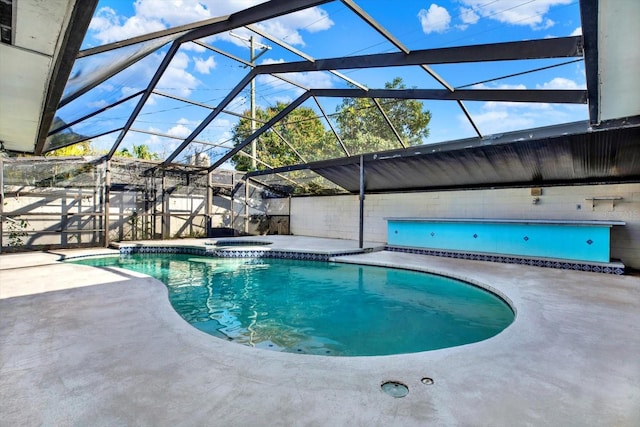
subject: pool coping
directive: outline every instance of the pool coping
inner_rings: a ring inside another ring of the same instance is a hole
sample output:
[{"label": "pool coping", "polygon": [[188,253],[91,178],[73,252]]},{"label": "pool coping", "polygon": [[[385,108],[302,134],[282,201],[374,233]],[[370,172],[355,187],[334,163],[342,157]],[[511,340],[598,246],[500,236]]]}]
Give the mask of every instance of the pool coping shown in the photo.
[{"label": "pool coping", "polygon": [[[271,251],[243,249],[236,251],[226,251],[225,255],[219,255],[217,251],[187,246],[136,246],[120,245],[118,253],[109,255],[101,254],[88,254],[66,257],[63,261],[73,261],[78,259],[111,256],[126,256],[134,254],[143,254],[147,255],[164,254],[194,255],[212,258],[233,259],[282,259],[298,261],[305,261],[370,266],[424,273],[456,280],[461,284],[477,288],[493,295],[505,304],[513,314],[513,318],[509,324],[486,340],[500,333],[512,323],[517,315],[517,310],[512,300],[503,292],[485,283],[455,274],[444,274],[436,270],[423,268],[412,268],[382,263],[353,260],[347,257],[371,253],[376,251],[364,249],[347,252],[317,253],[308,253],[296,251],[285,251],[279,250]],[[392,353],[387,355],[370,355],[365,357],[397,355],[402,353]],[[453,347],[472,344],[479,341],[472,341],[465,344],[459,344]],[[340,357],[359,357],[357,356],[336,356]],[[312,353],[316,355],[324,356],[322,354]],[[450,347],[441,347],[436,350]],[[285,351],[283,350],[270,350],[274,351]]]}]

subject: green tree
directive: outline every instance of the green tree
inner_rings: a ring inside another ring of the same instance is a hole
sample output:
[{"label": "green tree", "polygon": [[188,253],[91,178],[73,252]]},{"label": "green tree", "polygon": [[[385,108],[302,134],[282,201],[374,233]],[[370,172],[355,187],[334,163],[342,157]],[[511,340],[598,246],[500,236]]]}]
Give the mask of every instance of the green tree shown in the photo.
[{"label": "green tree", "polygon": [[123,149],[117,150],[114,154],[115,157],[134,158],[131,152],[126,148],[121,148]]},{"label": "green tree", "polygon": [[139,145],[133,145],[132,148],[134,153],[134,157],[139,159],[152,160],[158,160],[160,156],[156,153],[151,151],[148,145],[143,144]]},{"label": "green tree", "polygon": [[85,156],[92,155],[93,153],[90,139],[82,142],[57,149],[46,153],[46,156],[55,157],[64,157]]},{"label": "green tree", "polygon": [[149,146],[145,144],[137,145],[133,144],[131,152],[126,148],[116,151],[115,156],[119,157],[134,158],[146,160],[158,160],[159,156],[157,153],[153,152],[149,149]]},{"label": "green tree", "polygon": [[[399,143],[391,128],[372,100],[368,98],[345,98],[336,110],[336,119],[340,135],[352,154],[380,151],[390,149],[399,148]],[[431,113],[422,109],[422,103],[417,100],[395,99],[380,99],[379,103],[403,141],[407,145],[418,145],[429,136],[428,126],[431,119]],[[407,89],[400,77],[396,77],[393,81],[385,84],[385,89]]]},{"label": "green tree", "polygon": [[[298,107],[272,127],[270,131],[261,134],[256,144],[257,159],[273,167],[303,163],[302,158],[307,161],[317,160],[331,155],[337,148],[337,142],[331,141],[326,135],[326,131],[313,109],[306,107]],[[234,145],[238,145],[251,135],[251,121],[248,110],[232,130]],[[275,106],[266,109],[256,108],[257,128],[286,108],[286,104],[278,102]],[[238,154],[231,158],[237,170],[246,171],[251,169],[251,157]],[[265,165],[259,162],[255,165],[257,169],[266,169]],[[242,150],[249,155],[251,149],[249,145]]]},{"label": "green tree", "polygon": [[[62,151],[59,153],[65,153],[70,152],[73,154],[51,154],[54,156],[63,156],[86,155],[92,154],[90,148],[87,153],[79,154],[75,154],[87,145],[82,145],[80,149],[76,148],[64,151],[65,148],[70,147],[75,147],[79,144],[73,144],[77,141],[87,141],[87,136],[74,132],[72,127],[66,127],[65,129],[57,132],[47,138],[46,145],[47,149],[59,147]],[[58,130],[68,125],[63,119],[58,116],[55,116],[52,124],[49,130]],[[48,152],[50,153],[56,151],[56,149]]]}]

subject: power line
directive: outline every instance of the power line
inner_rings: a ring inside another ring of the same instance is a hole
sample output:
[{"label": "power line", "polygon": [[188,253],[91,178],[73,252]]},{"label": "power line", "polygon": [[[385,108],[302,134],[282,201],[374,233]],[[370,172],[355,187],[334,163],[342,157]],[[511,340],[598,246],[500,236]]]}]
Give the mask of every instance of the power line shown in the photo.
[{"label": "power line", "polygon": [[544,67],[542,67],[526,71],[511,74],[486,80],[476,82],[456,87],[456,89],[462,89],[468,87],[500,80],[512,77],[514,77],[531,73],[545,70],[583,61],[583,59],[578,59],[565,62]]}]

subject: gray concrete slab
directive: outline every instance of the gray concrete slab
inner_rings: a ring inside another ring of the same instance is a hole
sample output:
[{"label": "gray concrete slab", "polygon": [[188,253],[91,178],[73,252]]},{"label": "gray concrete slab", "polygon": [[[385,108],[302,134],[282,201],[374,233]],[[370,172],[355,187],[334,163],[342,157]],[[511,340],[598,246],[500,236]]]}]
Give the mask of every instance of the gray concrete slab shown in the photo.
[{"label": "gray concrete slab", "polygon": [[[494,289],[509,300],[517,312],[513,325],[487,341],[453,348],[406,355],[342,358],[281,353],[251,348],[217,339],[192,328],[170,307],[165,286],[154,279],[125,270],[106,269],[56,262],[62,256],[87,252],[58,251],[54,253],[0,255],[0,425],[15,426],[55,425],[102,426],[127,425],[178,426],[224,425],[315,426],[335,425],[620,426],[640,426],[640,278],[632,276],[619,276],[386,252],[339,257],[343,261],[405,267],[451,275]],[[395,399],[381,392],[380,385],[387,380],[398,380],[410,387],[408,396]],[[291,247],[321,245],[313,238],[297,238]],[[434,378],[432,386],[421,383],[422,377]],[[330,241],[320,243],[330,250]]]}]

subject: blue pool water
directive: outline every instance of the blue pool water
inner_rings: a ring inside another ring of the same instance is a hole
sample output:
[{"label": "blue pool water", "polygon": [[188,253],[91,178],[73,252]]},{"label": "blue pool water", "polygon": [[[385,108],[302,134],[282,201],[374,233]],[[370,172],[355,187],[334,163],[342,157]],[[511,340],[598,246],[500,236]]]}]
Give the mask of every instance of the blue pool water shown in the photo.
[{"label": "blue pool water", "polygon": [[198,329],[214,336],[246,345],[286,352],[341,356],[362,356],[410,353],[454,346],[480,341],[496,335],[513,321],[514,315],[509,306],[494,294],[453,279],[412,271],[346,264],[278,259],[232,259],[170,254],[137,254],[119,257],[86,258],[74,262],[102,267],[117,266],[144,273],[159,279],[167,285],[171,304],[184,319]]}]

